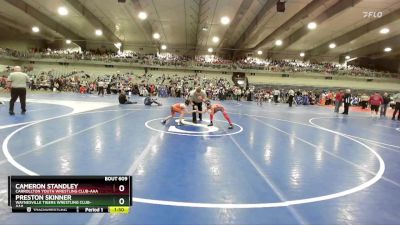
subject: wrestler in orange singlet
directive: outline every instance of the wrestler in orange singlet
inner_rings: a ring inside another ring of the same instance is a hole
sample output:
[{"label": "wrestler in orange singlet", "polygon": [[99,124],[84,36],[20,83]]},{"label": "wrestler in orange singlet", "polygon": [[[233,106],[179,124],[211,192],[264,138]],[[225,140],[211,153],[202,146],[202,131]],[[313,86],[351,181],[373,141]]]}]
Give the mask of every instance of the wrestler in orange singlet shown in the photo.
[{"label": "wrestler in orange singlet", "polygon": [[197,110],[189,111],[188,112],[187,106],[189,106],[190,102],[189,100],[186,100],[185,103],[177,103],[172,105],[171,108],[171,115],[168,116],[161,122],[164,126],[168,120],[174,117],[176,113],[180,113],[178,125],[182,125],[182,121],[185,114],[191,113],[193,112],[197,112]]}]

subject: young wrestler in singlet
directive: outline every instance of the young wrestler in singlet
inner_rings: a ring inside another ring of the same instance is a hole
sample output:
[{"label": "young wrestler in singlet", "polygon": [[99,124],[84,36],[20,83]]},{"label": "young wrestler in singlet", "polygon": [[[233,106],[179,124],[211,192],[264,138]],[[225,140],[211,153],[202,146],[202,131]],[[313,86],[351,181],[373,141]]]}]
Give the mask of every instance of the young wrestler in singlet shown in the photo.
[{"label": "young wrestler in singlet", "polygon": [[215,103],[217,104],[210,104],[212,103],[209,100],[205,101],[205,102],[207,106],[207,109],[200,113],[206,113],[206,112],[210,113],[210,124],[207,126],[213,126],[213,122],[214,114],[218,112],[221,112],[226,120],[228,121],[229,125],[228,129],[233,129],[233,124],[229,116],[226,112],[224,108],[221,104]]},{"label": "young wrestler in singlet", "polygon": [[189,99],[184,102],[186,103],[177,103],[171,106],[171,115],[168,116],[161,122],[164,126],[168,120],[174,117],[176,113],[180,113],[179,118],[178,126],[182,125],[182,121],[185,114],[189,114],[195,112],[197,112],[197,110],[188,111],[188,107],[190,103]]}]

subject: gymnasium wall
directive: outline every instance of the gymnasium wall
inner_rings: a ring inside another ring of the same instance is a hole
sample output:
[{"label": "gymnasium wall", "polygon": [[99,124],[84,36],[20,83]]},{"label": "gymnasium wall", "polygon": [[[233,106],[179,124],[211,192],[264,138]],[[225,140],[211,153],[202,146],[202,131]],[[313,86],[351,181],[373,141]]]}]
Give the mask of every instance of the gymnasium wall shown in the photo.
[{"label": "gymnasium wall", "polygon": [[8,48],[16,50],[25,51],[29,49],[36,48],[39,46],[45,47],[45,43],[41,40],[35,39],[30,39],[30,40],[14,38],[10,38],[8,39],[0,39],[0,48]]},{"label": "gymnasium wall", "polygon": [[39,36],[35,35],[28,31],[22,33],[8,27],[1,27],[1,25],[0,24],[1,29],[0,36],[0,48],[8,48],[23,51],[25,51],[32,48],[42,48],[45,46],[46,42]]}]

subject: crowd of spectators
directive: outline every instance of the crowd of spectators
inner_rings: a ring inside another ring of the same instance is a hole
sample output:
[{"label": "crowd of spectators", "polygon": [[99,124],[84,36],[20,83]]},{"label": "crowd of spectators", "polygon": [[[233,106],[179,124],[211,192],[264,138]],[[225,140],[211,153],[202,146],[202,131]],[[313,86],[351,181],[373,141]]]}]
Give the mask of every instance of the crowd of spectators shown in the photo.
[{"label": "crowd of spectators", "polygon": [[[333,90],[311,88],[297,89],[287,87],[283,89],[282,88],[266,87],[259,87],[254,89],[254,99],[257,103],[262,105],[263,101],[264,102],[287,103],[291,92],[291,90],[294,94],[294,104],[301,105],[314,105],[333,106],[337,100],[339,95],[344,95],[344,90],[337,89]],[[392,98],[396,93],[380,92],[354,91],[351,95],[349,104],[352,106],[358,106],[362,109],[370,108],[371,104],[371,100],[373,93],[378,93],[383,96],[383,99],[387,99],[386,104],[391,107],[394,108],[395,105]],[[343,96],[339,97],[343,99]]]},{"label": "crowd of spectators", "polygon": [[[147,96],[170,97],[186,97],[196,86],[200,86],[206,91],[208,98],[217,100],[233,99],[233,94],[237,87],[233,87],[233,82],[224,77],[214,77],[206,75],[190,74],[179,75],[175,74],[165,74],[156,76],[150,73],[139,74],[135,74],[131,72],[123,73],[118,72],[114,74],[108,75],[96,76],[95,78],[84,71],[75,71],[65,75],[58,76],[54,75],[54,71],[49,71],[40,73],[34,75],[30,74],[30,79],[29,88],[34,91],[38,90],[60,92],[78,92],[82,94],[94,94],[98,93],[100,89],[104,90],[106,94],[116,94],[123,91],[132,95]],[[1,87],[6,87],[6,78],[4,75],[0,80]]]},{"label": "crowd of spectators", "polygon": [[[122,73],[92,77],[84,71],[76,71],[61,75],[53,71],[30,74],[31,81],[29,87],[33,90],[40,90],[78,92],[84,94],[100,93],[99,89],[104,90],[106,94],[115,94],[123,92],[134,95],[168,97],[186,97],[197,85],[205,90],[208,98],[215,100],[243,100],[256,101],[260,104],[264,102],[287,103],[290,93],[294,93],[293,99],[295,104],[302,105],[334,105],[336,93],[332,90],[312,89],[299,89],[294,91],[289,88],[246,88],[233,85],[232,81],[219,77],[212,77],[195,73],[182,75],[172,74],[165,74],[156,76],[149,73],[140,74]],[[16,51],[9,49],[0,49],[0,54],[16,57],[51,58],[59,59],[112,61],[117,60],[128,62],[140,62],[148,65],[185,66],[192,65],[204,67],[219,66],[234,68],[252,69],[256,68],[274,72],[307,72],[362,76],[377,76],[378,72],[370,70],[364,68],[327,63],[314,64],[296,60],[266,60],[250,57],[236,61],[228,60],[215,56],[198,56],[193,59],[185,56],[178,56],[167,53],[152,55],[145,55],[132,52],[126,52],[122,54],[117,54],[110,52],[91,51],[81,52],[56,51],[46,50],[42,51],[34,50],[26,52]],[[364,93],[352,93],[350,104],[366,108],[371,95]],[[6,87],[6,76],[0,76],[0,87]],[[23,68],[29,73],[32,68]]]},{"label": "crowd of spectators", "polygon": [[248,69],[252,69],[256,68],[273,72],[291,72],[289,73],[304,72],[319,73],[323,74],[344,76],[345,75],[350,76],[373,77],[400,78],[399,74],[393,74],[388,72],[376,71],[369,69],[355,66],[351,65],[347,65],[335,63],[314,63],[306,62],[298,60],[264,60],[256,58],[247,58],[238,61],[237,63],[240,68]]},{"label": "crowd of spectators", "polygon": [[33,49],[29,51],[18,51],[10,49],[0,49],[0,55],[4,55],[22,58],[42,59],[44,58],[53,59],[74,60],[99,61],[107,63],[117,62],[128,63],[132,63],[146,65],[169,66],[190,68],[203,67],[231,70],[243,69],[262,70],[273,72],[288,72],[292,73],[301,72],[306,72],[319,73],[333,75],[372,77],[400,78],[399,74],[392,73],[373,70],[356,66],[333,63],[312,63],[299,60],[274,60],[249,57],[237,60],[224,59],[214,55],[197,56],[193,58],[188,56],[184,56],[168,53],[144,54],[128,51],[121,53],[107,52],[103,52],[99,50],[91,51],[77,51],[57,50],[45,49],[43,50]]},{"label": "crowd of spectators", "polygon": [[[122,93],[127,93],[130,95],[147,96],[187,98],[191,90],[199,86],[205,91],[208,99],[221,101],[225,100],[248,101],[255,101],[261,105],[267,102],[272,102],[276,104],[292,102],[296,105],[334,105],[338,97],[338,93],[343,93],[343,90],[330,90],[314,88],[307,88],[295,89],[292,87],[272,87],[252,86],[244,87],[236,85],[225,77],[214,77],[203,74],[186,74],[182,75],[172,74],[154,75],[150,73],[138,74],[131,73],[131,72],[100,76],[93,78],[84,71],[75,71],[65,75],[59,76],[54,76],[52,71],[47,72],[43,72],[38,75],[31,75],[30,78],[29,88],[34,91],[39,90],[58,92],[74,92],[84,94],[100,94],[116,95]],[[371,94],[366,91],[362,91],[352,93],[348,105],[359,106],[363,109],[367,108],[370,104]],[[6,88],[7,78],[3,75],[0,79],[0,87]],[[390,101],[391,95],[387,93],[380,93]],[[388,105],[394,107],[394,104]]]}]

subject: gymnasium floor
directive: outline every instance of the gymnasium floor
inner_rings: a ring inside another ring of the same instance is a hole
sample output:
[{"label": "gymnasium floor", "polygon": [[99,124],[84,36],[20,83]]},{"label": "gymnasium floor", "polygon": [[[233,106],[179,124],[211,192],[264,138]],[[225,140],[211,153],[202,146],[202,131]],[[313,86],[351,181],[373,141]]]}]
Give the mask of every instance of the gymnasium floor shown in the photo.
[{"label": "gymnasium floor", "polygon": [[[140,98],[137,105],[117,105],[115,96],[102,97],[63,93],[29,94],[28,99],[28,111],[26,115],[19,115],[19,102],[16,106],[16,116],[8,116],[8,105],[0,107],[0,139],[2,143],[2,153],[0,157],[0,224],[232,224],[400,224],[400,122],[387,119],[370,118],[369,114],[353,112],[348,116],[337,115],[327,108],[315,106],[301,106],[290,108],[286,105],[265,104],[261,108],[250,102],[223,101],[236,127],[230,131],[221,114],[217,114],[214,131],[204,126],[192,126],[189,121],[184,127],[174,127],[174,120],[165,126],[161,125],[160,120],[169,113],[169,105],[180,99],[161,99],[164,106],[145,107]],[[91,214],[11,214],[7,202],[7,175],[133,175],[134,204],[129,215]],[[0,99],[8,101],[8,96]]]}]

